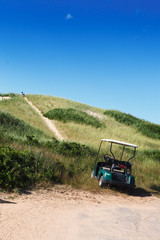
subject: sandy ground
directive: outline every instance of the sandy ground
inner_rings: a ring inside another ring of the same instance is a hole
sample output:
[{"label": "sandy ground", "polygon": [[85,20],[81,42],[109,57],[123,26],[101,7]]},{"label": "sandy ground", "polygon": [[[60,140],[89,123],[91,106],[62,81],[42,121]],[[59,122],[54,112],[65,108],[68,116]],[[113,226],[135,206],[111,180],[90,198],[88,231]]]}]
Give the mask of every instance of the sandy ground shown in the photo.
[{"label": "sandy ground", "polygon": [[8,96],[4,97],[0,96],[0,101],[4,100],[8,100],[12,98],[10,97],[6,97]]},{"label": "sandy ground", "polygon": [[104,117],[104,115],[99,113],[94,112],[89,110],[86,110],[85,112],[90,115],[99,119],[100,120],[102,120]]},{"label": "sandy ground", "polygon": [[149,240],[160,240],[160,199],[152,196],[148,197],[136,197],[125,195],[118,195],[114,196],[110,194],[95,194],[71,189],[67,189],[63,188],[55,188],[48,190],[42,190],[31,192],[14,197],[10,195],[0,193],[0,240],[31,240],[29,239],[39,240],[43,239],[48,240],[59,240],[63,239],[68,240],[123,240]]},{"label": "sandy ground", "polygon": [[30,102],[26,97],[24,98],[28,103],[38,114],[46,124],[49,129],[53,132],[58,139],[62,141],[64,139],[62,135],[61,135],[53,122],[49,119],[43,116],[41,112],[40,112],[38,108],[35,107],[32,103],[33,102]]}]

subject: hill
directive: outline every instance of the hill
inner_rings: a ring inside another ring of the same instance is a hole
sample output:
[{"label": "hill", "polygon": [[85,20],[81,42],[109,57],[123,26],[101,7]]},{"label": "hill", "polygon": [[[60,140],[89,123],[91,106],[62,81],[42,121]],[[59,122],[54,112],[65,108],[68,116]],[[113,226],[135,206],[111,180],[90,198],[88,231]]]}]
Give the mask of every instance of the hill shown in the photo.
[{"label": "hill", "polygon": [[[138,145],[138,151],[136,157],[133,162],[133,170],[136,177],[136,185],[150,191],[159,193],[160,189],[160,133],[160,126],[145,121],[126,114],[111,110],[97,108],[69,100],[56,97],[40,95],[26,95],[27,98],[44,116],[49,117],[51,122],[53,122],[57,129],[64,138],[63,142],[56,138],[56,135],[48,128],[43,120],[33,108],[19,95],[12,95],[11,99],[0,101],[0,116],[1,126],[0,131],[2,143],[10,147],[16,151],[22,151],[27,150],[33,153],[35,162],[39,161],[39,171],[37,174],[38,181],[57,183],[63,183],[85,188],[97,188],[97,182],[90,179],[90,174],[94,164],[95,155],[99,146],[101,138],[109,138],[132,143]],[[7,121],[1,121],[5,118]],[[117,148],[117,155],[119,151]]]}]

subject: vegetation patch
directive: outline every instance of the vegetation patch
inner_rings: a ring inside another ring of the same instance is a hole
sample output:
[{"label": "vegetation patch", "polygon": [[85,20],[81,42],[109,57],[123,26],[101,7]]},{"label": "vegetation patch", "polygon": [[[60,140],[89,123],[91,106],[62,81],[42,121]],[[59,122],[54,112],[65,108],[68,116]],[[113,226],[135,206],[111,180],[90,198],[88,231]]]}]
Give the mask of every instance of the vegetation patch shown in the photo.
[{"label": "vegetation patch", "polygon": [[51,162],[48,159],[47,162],[42,158],[40,158],[32,153],[28,151],[20,151],[14,150],[14,149],[7,146],[1,146],[0,149],[0,188],[11,190],[15,188],[22,189],[23,189],[34,186],[35,184],[46,181],[48,182],[55,183],[59,183],[63,180],[62,175],[64,174],[65,170],[64,164],[58,161],[60,160],[55,159],[55,161]]},{"label": "vegetation patch", "polygon": [[11,98],[16,96],[16,94],[12,93],[6,93],[4,94],[0,93],[0,96],[3,97],[11,97]]},{"label": "vegetation patch", "polygon": [[114,118],[114,119],[120,123],[124,124],[128,126],[131,126],[135,128],[144,135],[151,138],[156,139],[160,139],[160,125],[152,123],[149,122],[135,117],[129,114],[123,113],[119,111],[113,110],[106,110],[104,113],[104,114]]},{"label": "vegetation patch", "polygon": [[96,156],[96,151],[93,149],[85,145],[79,144],[75,142],[68,142],[62,141],[64,142],[59,142],[57,139],[53,138],[52,137],[52,141],[49,141],[45,143],[45,146],[51,149],[56,153],[66,156],[73,157],[79,157]]},{"label": "vegetation patch", "polygon": [[[0,146],[0,188],[11,190],[15,188],[23,189],[32,187],[38,184],[67,184],[77,187],[96,188],[97,182],[90,178],[91,171],[93,170],[97,152],[87,146],[75,143],[60,142],[56,139],[43,143],[38,143],[34,137],[27,138],[28,144],[31,144],[33,151],[20,151],[7,146]],[[136,186],[159,193],[159,191],[154,188],[158,189],[160,180],[160,151],[152,149],[153,150],[138,151],[133,162],[133,174],[136,178]],[[38,148],[33,146],[39,144]],[[128,152],[128,153],[130,157],[130,152]],[[36,151],[34,151],[35,147]]]},{"label": "vegetation patch", "polygon": [[159,162],[160,164],[160,150],[156,149],[150,149],[152,150],[148,150],[140,151],[139,149],[138,154],[138,156],[141,157],[139,158],[144,160],[151,159],[155,162]]},{"label": "vegetation patch", "polygon": [[43,132],[31,126],[22,120],[19,119],[6,112],[0,111],[0,134],[3,138],[10,139],[21,140],[25,140],[26,136],[29,135],[33,135],[40,138],[45,138],[46,136]]},{"label": "vegetation patch", "polygon": [[66,122],[74,122],[89,125],[93,126],[97,128],[99,128],[103,126],[103,124],[96,118],[87,114],[87,113],[76,109],[70,108],[55,108],[55,109],[48,111],[44,116],[50,119],[53,119],[61,121],[65,123]]},{"label": "vegetation patch", "polygon": [[29,186],[32,185],[35,179],[35,175],[34,156],[27,152],[22,152],[13,150],[12,148],[0,146],[0,187],[9,189],[16,188],[24,188]]},{"label": "vegetation patch", "polygon": [[[89,136],[88,141],[85,141],[87,145],[77,143],[84,142],[84,133],[81,140],[77,136],[77,142],[65,142],[61,142],[54,138],[49,137],[43,133],[50,134],[45,130],[46,126],[41,120],[39,121],[39,116],[35,114],[22,97],[17,95],[9,101],[0,101],[2,111],[0,111],[0,188],[6,189],[10,190],[16,188],[22,189],[31,187],[36,185],[55,184],[68,184],[77,187],[88,189],[98,189],[98,182],[90,178],[91,171],[93,170],[98,148],[97,141],[105,136],[120,136],[125,138],[128,130],[131,133],[136,131],[132,128],[128,128],[121,136],[122,130],[120,127],[120,132],[116,135],[117,130],[121,125],[116,123],[113,119],[106,119],[106,123],[110,124],[110,127],[103,129],[91,128],[76,124],[64,124],[61,122],[57,123],[64,126],[64,130],[69,125],[75,125],[74,134],[77,134],[77,129],[82,128],[82,133],[85,131],[85,138]],[[159,134],[159,126],[134,117],[128,114],[124,114],[117,111],[106,111],[106,115],[113,117],[119,122],[128,126],[133,127],[151,139],[143,137],[138,133],[134,138],[138,137],[138,150],[133,162],[133,174],[136,179],[136,186],[152,192],[160,193],[160,160],[159,141],[152,139],[151,138],[160,139]],[[75,120],[71,120],[75,113],[75,108],[82,109],[82,113],[98,122],[102,126],[104,125],[97,119],[83,112],[84,106],[69,104],[64,99],[62,105],[59,98],[59,105],[53,101],[48,107],[39,110],[46,111],[56,106],[62,111],[60,117],[63,122],[69,121],[76,122]],[[69,108],[74,109],[66,120],[64,114]],[[130,151],[128,150],[126,157],[130,156]],[[119,149],[116,149],[115,155],[119,153]],[[80,123],[84,123],[84,119],[82,118]],[[45,104],[42,100],[41,104]],[[81,113],[78,109],[77,113]],[[58,120],[60,118],[52,118]],[[91,126],[95,126],[92,122]],[[70,128],[69,131],[74,130]],[[33,118],[33,121],[29,121]]]},{"label": "vegetation patch", "polygon": [[18,189],[24,189],[32,187],[36,185],[36,184],[47,183],[53,184],[57,183],[62,184],[72,184],[76,186],[82,184],[79,182],[83,182],[83,174],[85,175],[88,171],[90,174],[92,163],[89,158],[85,159],[82,157],[70,158],[72,157],[66,158],[68,157],[59,158],[57,155],[51,159],[46,157],[44,153],[33,153],[29,151],[22,151],[16,150],[8,146],[0,146],[0,188],[10,190],[17,188]]},{"label": "vegetation patch", "polygon": [[[133,169],[133,174],[135,175],[136,181],[136,185],[137,187],[141,187],[147,190],[152,191],[157,194],[159,194],[160,192],[160,188],[159,189],[160,184],[160,151],[156,149],[151,149],[153,150],[138,151],[134,162]],[[154,185],[155,189],[153,187]]]}]

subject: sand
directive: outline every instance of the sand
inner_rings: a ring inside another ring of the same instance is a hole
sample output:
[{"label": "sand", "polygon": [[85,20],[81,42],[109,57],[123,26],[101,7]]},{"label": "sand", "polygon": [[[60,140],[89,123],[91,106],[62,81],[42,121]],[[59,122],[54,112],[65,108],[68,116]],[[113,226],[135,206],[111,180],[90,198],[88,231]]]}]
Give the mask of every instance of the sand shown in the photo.
[{"label": "sand", "polygon": [[4,100],[8,100],[12,98],[8,96],[4,97],[0,96],[0,101]]},{"label": "sand", "polygon": [[114,196],[110,194],[102,193],[93,194],[88,192],[62,188],[55,188],[48,190],[39,190],[16,196],[0,193],[0,240],[31,240],[29,239],[39,240],[43,239],[48,240],[59,240],[63,239],[68,240],[118,240],[116,239],[123,240],[146,240],[150,239],[155,240],[160,240],[160,199],[152,196],[144,197],[136,197],[118,194]]}]

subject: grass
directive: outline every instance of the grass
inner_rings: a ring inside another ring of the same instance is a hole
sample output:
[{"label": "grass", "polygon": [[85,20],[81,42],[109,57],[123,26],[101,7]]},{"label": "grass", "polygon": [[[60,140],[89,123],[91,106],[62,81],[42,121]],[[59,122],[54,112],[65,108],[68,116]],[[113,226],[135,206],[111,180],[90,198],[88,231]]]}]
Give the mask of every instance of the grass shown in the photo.
[{"label": "grass", "polygon": [[57,108],[75,108],[82,111],[90,111],[96,114],[102,118],[101,122],[102,121],[106,127],[100,128],[95,128],[91,126],[79,124],[80,123],[68,122],[64,123],[57,120],[53,120],[56,126],[64,137],[64,139],[68,141],[72,141],[87,145],[97,149],[100,141],[103,138],[107,138],[114,139],[131,143],[136,144],[143,150],[148,149],[156,148],[160,148],[160,142],[158,139],[148,138],[134,128],[118,122],[112,117],[103,114],[105,110],[79,103],[66,99],[56,97],[40,95],[27,95],[27,97],[43,114],[52,109]]},{"label": "grass", "polygon": [[[138,145],[137,155],[133,160],[133,173],[136,178],[136,185],[152,192],[160,192],[160,151],[160,140],[156,137],[149,137],[137,128],[133,126],[133,118],[129,116],[129,124],[125,124],[118,121],[112,116],[108,114],[102,115],[106,110],[96,108],[83,104],[55,97],[38,95],[27,95],[27,98],[43,113],[55,108],[73,108],[79,111],[90,111],[102,117],[103,115],[102,121],[106,126],[102,128],[96,128],[90,125],[72,122],[63,122],[55,119],[54,122],[65,138],[64,143],[54,139],[48,138],[45,134],[52,136],[48,131],[39,118],[22,97],[16,95],[11,99],[6,101],[0,102],[0,109],[1,109],[16,116],[16,120],[11,116],[5,115],[4,119],[11,119],[11,123],[15,121],[15,124],[10,124],[9,120],[1,126],[2,131],[1,140],[5,140],[5,143],[13,148],[13,149],[23,151],[27,150],[33,152],[36,161],[44,162],[44,167],[39,174],[42,175],[48,171],[43,169],[51,169],[46,176],[41,180],[45,182],[49,181],[51,184],[58,183],[71,185],[75,187],[93,189],[99,184],[90,178],[91,171],[94,166],[95,157],[91,153],[80,155],[83,150],[88,148],[94,152],[98,150],[101,138],[109,138],[131,143]],[[26,124],[30,124],[29,130],[25,130],[26,136],[23,135],[20,129],[25,129]],[[13,136],[15,140],[13,143],[7,140],[7,136]],[[102,153],[109,151],[109,146],[102,148]],[[57,178],[51,178],[53,171],[57,173]],[[115,149],[117,155],[120,155],[120,148]],[[129,157],[130,152],[127,152],[125,157]],[[19,138],[25,141],[19,142]],[[41,134],[37,131],[41,129]],[[27,135],[32,136],[27,139]],[[31,131],[29,135],[27,131]],[[20,119],[24,121],[20,122],[19,123]]]},{"label": "grass", "polygon": [[95,155],[95,152],[89,148],[75,143],[59,142],[54,139],[54,141],[38,145],[40,146],[26,146],[19,143],[18,146],[12,143],[10,147],[8,146],[0,146],[0,187],[5,189],[22,188],[20,189],[31,187],[37,184],[41,183],[49,183],[52,185],[56,183],[63,184],[68,184],[74,186],[80,187],[83,181],[83,174],[90,173],[91,169],[91,164],[93,169],[93,164],[90,160],[91,156]]},{"label": "grass", "polygon": [[153,139],[146,138],[146,137],[136,131],[137,130],[128,126],[125,126],[115,121],[114,119],[105,117],[107,118],[104,120],[106,127],[101,129],[102,128],[94,128],[91,126],[87,126],[79,124],[76,124],[72,122],[64,123],[59,121],[55,121],[55,123],[63,134],[65,138],[69,141],[73,141],[91,146],[97,149],[100,143],[100,140],[104,138],[115,139],[121,141],[129,142],[135,144],[137,144],[142,150],[145,149],[160,148],[160,141]]},{"label": "grass", "polygon": [[6,93],[4,94],[0,93],[0,96],[3,97],[11,97],[12,98],[16,96],[16,94],[12,93]]},{"label": "grass", "polygon": [[50,136],[54,136],[52,132],[47,128],[45,123],[43,121],[39,116],[24,99],[19,95],[14,95],[11,99],[4,101],[0,101],[0,110],[2,110],[24,121],[33,127],[38,129],[42,131],[46,134]]},{"label": "grass", "polygon": [[[57,148],[42,146],[34,146],[16,145],[12,143],[12,147],[15,149],[20,150],[21,154],[29,150],[28,154],[32,156],[34,164],[39,164],[37,182],[31,181],[31,186],[37,184],[41,183],[43,184],[50,183],[51,185],[56,183],[63,184],[67,184],[77,188],[85,188],[92,190],[96,189],[98,182],[90,179],[90,175],[92,170],[94,166],[95,156],[95,152],[87,152],[81,155],[81,150],[77,152],[73,150],[75,146],[80,147],[80,146],[73,144],[63,142],[64,147],[61,146],[62,143],[58,142]],[[138,188],[142,188],[149,191],[153,193],[159,193],[159,191],[154,189],[159,189],[160,173],[160,162],[159,158],[160,154],[160,151],[156,150],[150,151],[138,151],[136,156],[133,161],[133,173],[136,178],[136,184]],[[127,152],[125,157],[130,158],[130,152]],[[118,156],[120,148],[115,151]],[[35,172],[32,173],[35,179]],[[53,141],[53,145],[55,144]]]},{"label": "grass", "polygon": [[50,119],[53,119],[61,121],[65,123],[68,122],[72,122],[84,124],[93,126],[94,127],[99,128],[103,126],[103,125],[98,119],[94,117],[89,115],[85,112],[71,108],[56,108],[54,109],[53,109],[44,114],[44,116]]},{"label": "grass", "polygon": [[160,125],[148,122],[141,119],[135,117],[129,114],[128,114],[113,110],[108,110],[104,112],[104,114],[112,117],[117,121],[125,125],[134,127],[135,129],[144,135],[151,138],[160,140]]},{"label": "grass", "polygon": [[17,140],[18,141],[25,141],[28,135],[33,136],[34,136],[37,138],[42,140],[43,141],[46,139],[48,139],[47,135],[42,132],[42,131],[31,126],[27,123],[15,117],[8,113],[1,111],[0,112],[0,134],[1,138]]},{"label": "grass", "polygon": [[43,95],[34,95],[28,94],[26,95],[29,100],[44,114],[50,110],[56,108],[73,108],[75,109],[84,111],[89,110],[95,112],[99,112],[97,113],[103,114],[104,110],[99,108],[93,107],[86,104],[81,103],[77,102],[71,100],[58,97],[49,96]]},{"label": "grass", "polygon": [[157,192],[151,187],[156,186],[158,190],[159,186],[160,188],[160,151],[156,149],[151,149],[153,150],[143,151],[138,151],[137,157],[135,159],[133,167],[133,172],[135,176],[136,180],[136,185],[139,187],[143,188],[152,192]]}]

